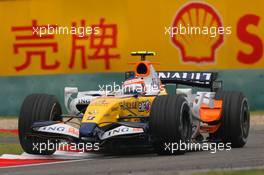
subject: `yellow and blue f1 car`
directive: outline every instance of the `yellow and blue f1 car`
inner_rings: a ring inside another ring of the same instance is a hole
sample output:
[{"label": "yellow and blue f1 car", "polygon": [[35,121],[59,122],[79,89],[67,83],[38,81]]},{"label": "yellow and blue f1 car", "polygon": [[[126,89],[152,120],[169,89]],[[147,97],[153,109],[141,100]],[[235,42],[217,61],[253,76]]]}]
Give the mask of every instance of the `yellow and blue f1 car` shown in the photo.
[{"label": "yellow and blue f1 car", "polygon": [[[141,60],[134,63],[134,70],[125,73],[125,80],[121,88],[113,91],[90,91],[78,92],[78,88],[74,87],[65,87],[65,106],[68,112],[67,114],[62,114],[61,105],[55,96],[44,94],[33,94],[26,97],[22,105],[19,117],[19,137],[21,145],[24,151],[31,154],[36,154],[49,155],[54,153],[56,149],[47,149],[41,152],[35,148],[36,144],[45,143],[56,143],[64,141],[71,143],[97,143],[101,149],[112,148],[118,149],[123,146],[132,147],[149,147],[159,154],[173,154],[165,148],[166,143],[171,143],[212,142],[217,142],[230,143],[232,147],[242,147],[246,144],[249,131],[249,120],[250,116],[248,102],[245,96],[240,92],[230,91],[223,91],[222,86],[222,82],[217,79],[219,75],[215,72],[163,71],[156,72],[154,68],[154,63],[146,60],[146,56],[150,56],[155,55],[155,52],[140,51],[131,53],[132,56],[140,56]],[[170,95],[167,91],[167,86],[171,84],[176,88]],[[193,93],[192,87],[198,88],[200,91]],[[181,149],[173,153],[185,153]]]}]

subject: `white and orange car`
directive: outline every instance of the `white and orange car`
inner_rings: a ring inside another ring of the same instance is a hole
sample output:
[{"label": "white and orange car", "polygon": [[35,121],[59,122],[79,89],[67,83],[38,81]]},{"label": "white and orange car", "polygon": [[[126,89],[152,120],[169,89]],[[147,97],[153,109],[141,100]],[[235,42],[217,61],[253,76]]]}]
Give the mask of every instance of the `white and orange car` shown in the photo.
[{"label": "white and orange car", "polygon": [[[62,114],[61,106],[55,96],[44,94],[36,94],[30,95],[24,100],[19,117],[19,136],[21,145],[25,152],[32,154],[53,154],[55,149],[43,151],[41,153],[34,149],[34,143],[41,143],[66,141],[70,143],[97,143],[102,148],[113,148],[118,150],[121,146],[134,147],[151,147],[159,154],[172,154],[171,150],[166,150],[165,145],[166,143],[215,142],[230,143],[232,147],[242,147],[246,144],[249,131],[249,107],[246,97],[240,92],[227,92],[222,90],[220,81],[217,81],[217,73],[213,72],[186,72],[166,71],[156,72],[152,63],[144,58],[156,54],[153,52],[140,51],[131,53],[132,56],[140,56],[141,60],[135,63],[134,71],[125,73],[126,80],[119,91],[115,92],[104,92],[96,91],[78,92],[77,88],[69,87],[65,88],[65,104],[69,114]],[[177,85],[173,94],[169,94],[166,89],[167,84]],[[79,127],[74,127],[69,123],[76,118],[80,119]],[[201,91],[194,93],[192,87],[207,89],[207,91]],[[180,88],[179,85],[190,86],[190,87]],[[173,153],[184,153],[180,150]],[[74,93],[77,97],[73,98]],[[203,137],[207,134],[208,137]]]}]

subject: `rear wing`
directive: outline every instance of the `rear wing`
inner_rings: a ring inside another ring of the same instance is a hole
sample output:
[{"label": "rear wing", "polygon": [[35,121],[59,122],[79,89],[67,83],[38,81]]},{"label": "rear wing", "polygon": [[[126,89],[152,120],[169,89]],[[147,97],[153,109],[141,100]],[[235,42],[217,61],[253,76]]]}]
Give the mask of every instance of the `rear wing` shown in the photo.
[{"label": "rear wing", "polygon": [[[218,73],[216,72],[204,72],[176,71],[160,71],[156,73],[158,73],[158,76],[163,84],[178,84],[191,86],[196,87],[204,88],[208,88],[215,92],[216,91],[221,88],[222,88],[222,81],[218,81],[217,79],[218,77]],[[131,71],[125,73],[125,79],[129,79],[135,77],[135,73]]]}]

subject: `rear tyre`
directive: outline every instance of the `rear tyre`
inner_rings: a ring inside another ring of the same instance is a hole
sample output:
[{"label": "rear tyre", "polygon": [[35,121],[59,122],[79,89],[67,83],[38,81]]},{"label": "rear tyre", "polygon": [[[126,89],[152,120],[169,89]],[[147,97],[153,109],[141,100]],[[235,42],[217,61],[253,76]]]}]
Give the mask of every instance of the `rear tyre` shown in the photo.
[{"label": "rear tyre", "polygon": [[[22,105],[20,112],[18,123],[19,137],[20,143],[23,149],[26,153],[32,154],[45,155],[49,155],[53,154],[56,150],[54,146],[50,149],[51,148],[47,149],[48,143],[54,143],[54,141],[45,139],[43,138],[29,137],[29,136],[31,132],[31,127],[34,122],[39,121],[50,121],[63,120],[59,117],[61,114],[61,107],[58,101],[55,96],[44,94],[33,94],[26,97]],[[40,146],[40,144],[46,145],[46,149],[42,150],[37,149],[37,145]]]},{"label": "rear tyre", "polygon": [[248,103],[246,98],[243,93],[239,92],[232,92],[220,91],[216,93],[216,99],[218,100],[222,100],[223,102],[222,112],[221,119],[221,124],[220,128],[215,132],[217,133],[212,134],[213,137],[225,143],[231,143],[231,147],[235,148],[238,147],[242,147],[246,144],[249,133],[250,123],[250,115]]},{"label": "rear tyre", "polygon": [[151,135],[153,138],[153,145],[156,152],[161,155],[180,154],[184,154],[186,147],[181,147],[183,149],[180,149],[180,145],[184,145],[190,142],[191,136],[191,129],[192,131],[191,122],[191,117],[190,108],[186,100],[183,95],[169,95],[167,96],[157,96],[154,100],[152,104],[150,115],[150,123],[149,123]]}]

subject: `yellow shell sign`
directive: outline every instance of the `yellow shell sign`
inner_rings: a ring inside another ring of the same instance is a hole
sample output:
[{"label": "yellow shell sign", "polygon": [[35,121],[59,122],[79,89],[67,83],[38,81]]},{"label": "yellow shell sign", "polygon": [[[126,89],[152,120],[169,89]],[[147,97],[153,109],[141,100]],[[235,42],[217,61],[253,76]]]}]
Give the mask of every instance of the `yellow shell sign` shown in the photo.
[{"label": "yellow shell sign", "polygon": [[264,37],[263,14],[264,7],[261,0],[249,1],[241,1],[237,0],[231,1],[180,1],[170,0],[166,1],[136,0],[122,0],[108,1],[104,0],[92,1],[83,0],[71,1],[55,0],[37,1],[27,0],[21,1],[15,0],[13,1],[0,1],[0,39],[0,76],[31,75],[39,75],[73,73],[122,72],[132,68],[126,63],[137,60],[129,55],[130,51],[145,50],[157,51],[158,55],[148,59],[162,63],[156,69],[163,70],[202,70],[225,69],[264,69],[263,42]]},{"label": "yellow shell sign", "polygon": [[173,22],[172,29],[179,29],[178,33],[176,35],[172,35],[172,40],[175,45],[180,48],[181,56],[183,62],[214,62],[216,49],[223,43],[224,33],[218,33],[220,26],[224,32],[224,30],[221,19],[214,9],[211,6],[204,3],[196,2],[192,2],[194,3],[189,3],[181,8],[178,12]]}]

